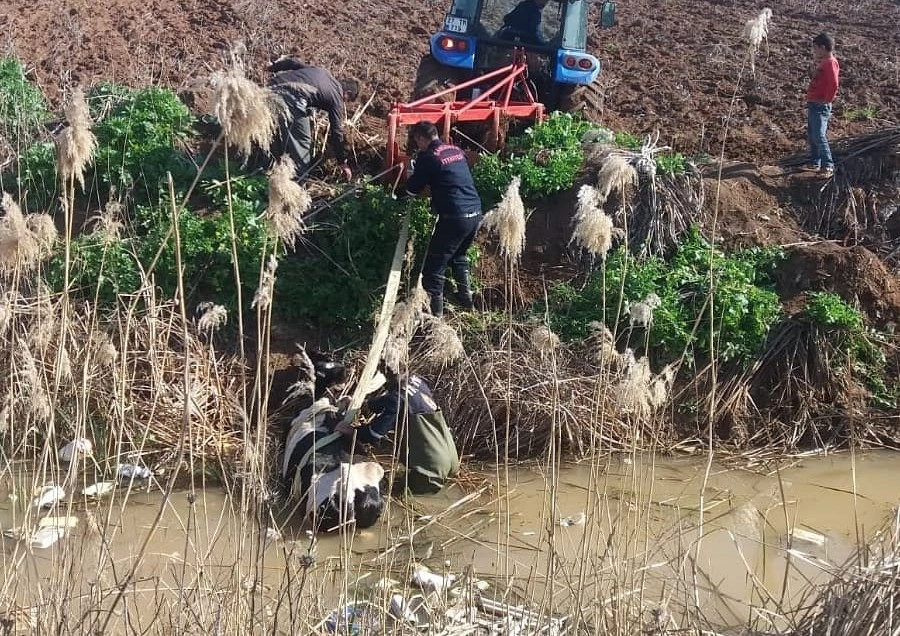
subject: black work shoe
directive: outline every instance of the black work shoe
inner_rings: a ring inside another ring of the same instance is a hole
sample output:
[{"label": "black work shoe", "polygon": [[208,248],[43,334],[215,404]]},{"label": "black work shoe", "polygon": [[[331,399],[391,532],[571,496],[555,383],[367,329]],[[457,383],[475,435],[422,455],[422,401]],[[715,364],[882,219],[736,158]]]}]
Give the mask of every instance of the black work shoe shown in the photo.
[{"label": "black work shoe", "polygon": [[471,311],[475,309],[474,305],[474,301],[471,293],[457,292],[453,292],[452,299],[454,304],[464,311]]}]

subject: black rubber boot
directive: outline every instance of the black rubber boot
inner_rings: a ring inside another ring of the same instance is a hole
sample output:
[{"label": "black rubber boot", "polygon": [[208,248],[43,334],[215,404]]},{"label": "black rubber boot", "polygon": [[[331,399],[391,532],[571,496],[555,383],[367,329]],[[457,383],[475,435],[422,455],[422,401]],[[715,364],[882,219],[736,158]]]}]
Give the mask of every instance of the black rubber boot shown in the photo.
[{"label": "black rubber boot", "polygon": [[430,297],[430,306],[431,314],[435,317],[440,319],[443,315],[443,311],[444,303],[443,296],[439,294],[432,294]]},{"label": "black rubber boot", "polygon": [[463,310],[470,311],[474,309],[473,295],[470,286],[469,269],[466,267],[457,266],[453,268],[453,275],[456,285],[455,301]]}]

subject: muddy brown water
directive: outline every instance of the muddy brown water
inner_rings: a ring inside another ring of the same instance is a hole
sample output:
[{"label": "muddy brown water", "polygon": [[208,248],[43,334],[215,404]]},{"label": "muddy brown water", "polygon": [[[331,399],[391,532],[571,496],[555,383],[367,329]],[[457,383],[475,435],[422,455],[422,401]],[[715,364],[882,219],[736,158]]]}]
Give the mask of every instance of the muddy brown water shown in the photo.
[{"label": "muddy brown water", "polygon": [[[497,590],[503,582],[534,607],[564,613],[587,607],[643,615],[663,604],[677,621],[689,607],[698,608],[709,623],[727,631],[771,615],[776,617],[801,605],[814,585],[822,583],[893,517],[900,496],[896,488],[900,453],[874,452],[852,455],[848,453],[758,464],[731,460],[725,464],[694,458],[615,457],[588,464],[565,464],[556,472],[540,466],[486,472],[484,488],[473,491],[454,486],[437,496],[391,502],[380,526],[351,534],[311,537],[304,529],[288,523],[277,538],[262,540],[251,515],[241,514],[242,501],[216,488],[175,492],[165,506],[159,523],[147,540],[164,499],[159,489],[119,491],[99,502],[64,505],[43,515],[78,517],[77,526],[50,548],[30,549],[27,541],[5,537],[2,546],[4,582],[0,598],[44,612],[63,603],[68,619],[103,615],[97,608],[109,608],[120,584],[137,563],[135,575],[115,610],[110,629],[135,621],[148,628],[156,620],[187,620],[178,611],[221,597],[228,589],[258,590],[265,611],[306,572],[308,611],[326,613],[345,594],[361,593],[357,580],[391,579],[402,586],[413,560],[428,565],[432,570],[459,574],[467,569]],[[33,496],[8,476],[6,499],[0,509],[0,528],[35,528],[40,517],[30,504]],[[302,568],[304,554],[313,556],[314,565],[307,571]]]}]

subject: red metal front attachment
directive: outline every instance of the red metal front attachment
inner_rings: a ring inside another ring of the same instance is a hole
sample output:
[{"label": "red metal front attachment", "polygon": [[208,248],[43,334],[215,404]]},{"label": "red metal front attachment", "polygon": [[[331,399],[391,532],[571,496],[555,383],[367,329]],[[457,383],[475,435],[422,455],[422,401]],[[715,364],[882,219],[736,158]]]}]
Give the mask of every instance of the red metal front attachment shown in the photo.
[{"label": "red metal front attachment", "polygon": [[[503,118],[513,118],[540,121],[544,116],[545,106],[537,101],[526,80],[528,67],[523,49],[516,49],[514,63],[410,103],[395,103],[388,117],[388,129],[386,169],[398,168],[402,171],[404,167],[398,136],[399,126],[410,126],[423,121],[430,121],[436,125],[445,142],[449,142],[451,127],[458,122],[468,122],[485,123],[489,125],[485,146],[492,151],[500,147]],[[440,101],[443,96],[477,86],[483,87],[480,95],[468,101]],[[523,89],[527,101],[512,101],[512,91],[517,84]],[[399,180],[400,175],[393,169],[390,174],[391,180]],[[491,80],[495,82],[488,89],[482,86]]]}]

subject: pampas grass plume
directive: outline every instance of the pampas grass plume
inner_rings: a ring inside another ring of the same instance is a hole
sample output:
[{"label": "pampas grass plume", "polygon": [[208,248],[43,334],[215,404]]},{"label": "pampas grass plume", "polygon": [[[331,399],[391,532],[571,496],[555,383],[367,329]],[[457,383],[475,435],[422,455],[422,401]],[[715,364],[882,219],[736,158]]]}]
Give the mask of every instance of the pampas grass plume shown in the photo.
[{"label": "pampas grass plume", "polygon": [[600,193],[593,187],[589,185],[584,185],[579,190],[576,214],[574,219],[575,227],[570,241],[575,243],[593,255],[605,260],[608,252],[612,246],[613,238],[617,235],[617,231],[614,227],[612,219],[600,208]]},{"label": "pampas grass plume", "polygon": [[277,258],[272,254],[270,254],[267,264],[260,278],[260,283],[251,306],[253,309],[258,308],[264,311],[270,307],[273,299],[275,281],[276,277],[275,273],[278,266]]},{"label": "pampas grass plume", "polygon": [[269,178],[269,204],[266,214],[270,231],[273,235],[283,242],[285,246],[292,247],[297,238],[305,231],[303,216],[311,206],[312,200],[306,189],[294,181],[295,165],[289,157],[285,157],[277,163],[270,173]]},{"label": "pampas grass plume", "polygon": [[43,213],[31,214],[25,218],[26,226],[33,234],[42,252],[46,254],[51,251],[59,236],[55,223],[50,215]]},{"label": "pampas grass plume", "polygon": [[3,193],[0,207],[5,211],[5,215],[0,219],[0,272],[11,273],[20,267],[26,269],[34,267],[39,261],[41,253],[41,246],[34,234],[28,227],[19,207],[9,194]]},{"label": "pampas grass plume", "polygon": [[559,336],[546,326],[538,326],[531,333],[530,338],[532,346],[537,352],[543,355],[548,353],[559,346],[560,342]]},{"label": "pampas grass plume", "polygon": [[267,151],[271,146],[277,123],[277,117],[274,94],[246,78],[240,65],[234,64],[228,71],[214,73],[210,81],[215,91],[215,106],[214,111],[228,140],[245,156],[249,156],[255,144]]},{"label": "pampas grass plume", "polygon": [[484,225],[487,230],[496,234],[500,240],[501,253],[512,262],[518,262],[524,249],[526,225],[524,204],[520,192],[520,177],[515,177],[509,185],[500,203],[487,214],[484,219]]},{"label": "pampas grass plume", "polygon": [[614,154],[609,155],[601,167],[597,178],[598,200],[598,207],[602,206],[607,200],[612,192],[619,192],[624,201],[629,187],[638,183],[638,173],[628,158],[620,154]]},{"label": "pampas grass plume", "polygon": [[764,41],[767,41],[770,22],[773,14],[771,9],[766,6],[754,19],[748,20],[745,24],[742,35],[747,42],[751,72],[755,74],[755,62],[761,46]]},{"label": "pampas grass plume", "polygon": [[424,351],[424,359],[441,366],[445,366],[459,359],[465,355],[465,349],[455,329],[443,320],[431,318],[428,322],[428,326]]},{"label": "pampas grass plume", "polygon": [[197,312],[201,314],[197,321],[197,327],[200,332],[210,334],[216,331],[227,323],[227,311],[225,307],[211,302],[203,302],[197,306]]},{"label": "pampas grass plume", "polygon": [[84,172],[93,159],[93,155],[96,148],[96,138],[91,130],[91,121],[88,106],[81,88],[76,90],[65,109],[66,119],[70,125],[56,135],[58,166],[59,172],[66,181],[76,178],[83,189],[84,187]]}]

